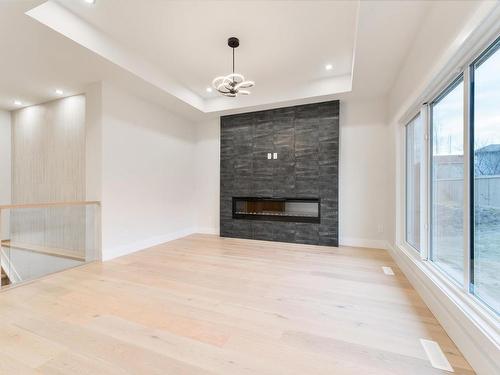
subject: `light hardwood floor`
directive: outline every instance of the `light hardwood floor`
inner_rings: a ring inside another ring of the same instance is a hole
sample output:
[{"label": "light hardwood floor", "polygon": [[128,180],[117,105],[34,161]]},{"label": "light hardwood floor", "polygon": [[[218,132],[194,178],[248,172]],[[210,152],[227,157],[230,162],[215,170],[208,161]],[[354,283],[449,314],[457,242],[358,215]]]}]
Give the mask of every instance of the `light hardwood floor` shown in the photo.
[{"label": "light hardwood floor", "polygon": [[[222,238],[206,235],[193,235],[105,263],[95,263],[52,275],[32,283],[0,293],[0,374],[173,374],[271,374],[275,375],[344,374],[448,374],[432,367],[419,341],[423,338],[437,340],[457,374],[474,374],[470,367],[429,310],[386,252],[381,250],[324,247]],[[391,266],[396,276],[384,275],[381,266]]]}]

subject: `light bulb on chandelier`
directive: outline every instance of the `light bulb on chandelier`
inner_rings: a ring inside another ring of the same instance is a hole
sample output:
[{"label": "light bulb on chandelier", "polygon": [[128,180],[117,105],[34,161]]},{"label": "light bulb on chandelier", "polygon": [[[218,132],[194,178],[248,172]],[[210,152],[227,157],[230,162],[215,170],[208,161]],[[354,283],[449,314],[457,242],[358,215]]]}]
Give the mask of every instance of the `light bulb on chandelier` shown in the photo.
[{"label": "light bulb on chandelier", "polygon": [[235,97],[239,95],[249,95],[251,91],[245,90],[254,86],[255,84],[254,82],[249,80],[245,80],[245,77],[241,74],[235,72],[235,50],[239,45],[239,39],[235,37],[228,38],[228,46],[232,48],[233,58],[233,69],[232,73],[225,76],[220,76],[215,78],[212,83],[213,88],[223,95],[230,97]]}]

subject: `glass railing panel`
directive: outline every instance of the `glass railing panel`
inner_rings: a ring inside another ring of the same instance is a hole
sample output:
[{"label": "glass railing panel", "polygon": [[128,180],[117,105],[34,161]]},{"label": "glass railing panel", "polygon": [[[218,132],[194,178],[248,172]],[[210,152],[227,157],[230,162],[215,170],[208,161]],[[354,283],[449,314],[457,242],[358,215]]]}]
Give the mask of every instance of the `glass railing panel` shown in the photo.
[{"label": "glass railing panel", "polygon": [[2,214],[1,261],[3,287],[35,279],[51,273],[74,267],[100,258],[100,225],[99,220],[100,208],[97,202],[75,202],[64,203],[0,206],[0,210]]}]

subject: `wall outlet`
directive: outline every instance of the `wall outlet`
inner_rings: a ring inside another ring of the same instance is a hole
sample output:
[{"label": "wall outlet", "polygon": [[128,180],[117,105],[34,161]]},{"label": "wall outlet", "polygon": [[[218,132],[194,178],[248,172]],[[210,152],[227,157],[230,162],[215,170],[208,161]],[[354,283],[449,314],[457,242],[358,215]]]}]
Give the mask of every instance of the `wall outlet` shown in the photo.
[{"label": "wall outlet", "polygon": [[278,154],[276,152],[274,153],[273,154],[273,159],[277,159]]},{"label": "wall outlet", "polygon": [[272,154],[270,153],[267,154],[267,159],[270,160],[272,159]]}]

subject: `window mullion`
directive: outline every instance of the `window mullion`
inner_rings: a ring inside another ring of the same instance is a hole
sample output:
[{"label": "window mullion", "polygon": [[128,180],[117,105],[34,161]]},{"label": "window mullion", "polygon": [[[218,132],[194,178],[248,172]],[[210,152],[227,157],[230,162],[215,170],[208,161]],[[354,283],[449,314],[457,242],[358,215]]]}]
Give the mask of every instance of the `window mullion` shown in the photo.
[{"label": "window mullion", "polygon": [[429,183],[430,163],[430,135],[430,126],[429,105],[426,103],[422,106],[420,111],[423,131],[422,132],[422,145],[421,162],[422,168],[420,186],[421,195],[420,208],[421,215],[420,219],[421,227],[420,239],[421,249],[421,259],[425,260],[429,260],[429,223],[430,187]]},{"label": "window mullion", "polygon": [[463,74],[464,80],[464,103],[463,124],[464,128],[463,133],[464,164],[463,195],[463,208],[464,244],[463,248],[464,254],[464,283],[463,288],[468,294],[471,280],[470,275],[470,262],[471,240],[470,231],[472,223],[470,205],[472,204],[471,199],[471,152],[474,152],[471,149],[470,139],[471,135],[470,118],[470,69],[465,69]]}]

